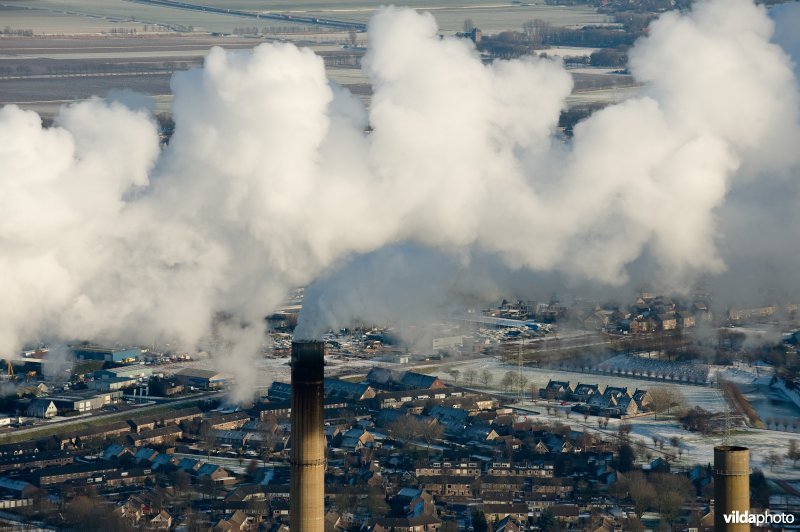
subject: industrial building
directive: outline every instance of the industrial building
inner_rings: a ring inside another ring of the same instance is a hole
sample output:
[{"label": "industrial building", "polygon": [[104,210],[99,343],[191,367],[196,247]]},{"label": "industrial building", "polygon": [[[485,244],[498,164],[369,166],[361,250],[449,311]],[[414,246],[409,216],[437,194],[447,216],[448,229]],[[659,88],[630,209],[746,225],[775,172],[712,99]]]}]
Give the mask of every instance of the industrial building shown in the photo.
[{"label": "industrial building", "polygon": [[141,365],[134,365],[100,370],[95,373],[95,377],[99,379],[115,379],[119,378],[132,379],[145,379],[151,377],[153,373],[151,368]]},{"label": "industrial building", "polygon": [[63,413],[75,411],[80,412],[87,412],[99,409],[104,406],[119,403],[122,398],[122,391],[110,391],[108,392],[92,392],[88,394],[76,394],[46,397],[44,399],[52,402],[56,407],[59,413]]},{"label": "industrial building", "polygon": [[76,346],[72,348],[74,356],[79,360],[100,360],[110,362],[121,363],[134,362],[141,353],[140,348],[111,348],[96,346]]},{"label": "industrial building", "polygon": [[153,375],[151,368],[137,364],[135,365],[104,369],[95,372],[95,378],[97,379],[89,384],[93,389],[101,391],[115,391],[139,385],[141,381],[148,379]]},{"label": "industrial building", "polygon": [[231,376],[216,371],[190,368],[186,368],[177,372],[174,376],[177,380],[186,386],[204,390],[220,389],[233,380]]},{"label": "industrial building", "polygon": [[31,401],[26,410],[26,415],[39,418],[47,419],[55,417],[58,412],[57,408],[53,401],[49,399],[35,399]]},{"label": "industrial building", "polygon": [[89,383],[92,389],[105,392],[123,390],[138,385],[140,381],[136,378],[107,378],[93,381],[94,382]]}]

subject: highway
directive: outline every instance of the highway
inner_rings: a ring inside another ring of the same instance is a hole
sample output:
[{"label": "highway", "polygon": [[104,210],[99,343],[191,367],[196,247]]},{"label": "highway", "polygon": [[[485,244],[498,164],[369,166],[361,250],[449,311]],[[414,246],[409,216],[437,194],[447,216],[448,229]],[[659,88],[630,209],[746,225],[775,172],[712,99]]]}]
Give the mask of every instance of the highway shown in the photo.
[{"label": "highway", "polygon": [[345,30],[366,31],[366,24],[355,22],[334,19],[304,16],[267,12],[257,12],[193,4],[174,0],[129,0],[129,1],[147,5],[189,10],[257,19],[277,20],[287,22],[337,28]]}]

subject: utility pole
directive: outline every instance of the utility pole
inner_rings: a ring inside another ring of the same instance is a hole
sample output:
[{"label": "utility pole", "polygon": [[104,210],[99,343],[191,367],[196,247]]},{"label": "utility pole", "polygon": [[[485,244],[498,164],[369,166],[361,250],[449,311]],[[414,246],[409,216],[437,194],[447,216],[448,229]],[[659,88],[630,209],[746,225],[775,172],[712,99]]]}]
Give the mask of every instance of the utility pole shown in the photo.
[{"label": "utility pole", "polygon": [[518,384],[519,388],[518,397],[518,401],[520,404],[523,400],[524,395],[523,386],[522,376],[523,358],[523,353],[524,339],[522,336],[520,339],[518,354]]}]

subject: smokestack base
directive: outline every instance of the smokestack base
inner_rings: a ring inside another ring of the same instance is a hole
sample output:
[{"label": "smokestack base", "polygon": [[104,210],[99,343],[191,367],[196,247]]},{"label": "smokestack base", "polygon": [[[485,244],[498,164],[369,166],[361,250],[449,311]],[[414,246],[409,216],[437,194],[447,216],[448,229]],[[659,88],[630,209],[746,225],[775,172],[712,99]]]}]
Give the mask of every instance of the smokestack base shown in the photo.
[{"label": "smokestack base", "polygon": [[749,479],[750,472],[749,461],[749,448],[739,446],[716,446],[714,450],[714,465],[715,499],[714,518],[716,531],[731,532],[741,532],[750,530],[750,525],[746,523],[726,523],[724,517],[737,511],[743,513],[750,510],[750,502]]},{"label": "smokestack base", "polygon": [[316,341],[308,342],[292,342],[291,363],[292,387],[290,464],[291,468],[290,487],[290,527],[292,531],[307,532],[324,532],[324,475],[326,467],[326,442],[323,430],[324,362],[325,343]]}]

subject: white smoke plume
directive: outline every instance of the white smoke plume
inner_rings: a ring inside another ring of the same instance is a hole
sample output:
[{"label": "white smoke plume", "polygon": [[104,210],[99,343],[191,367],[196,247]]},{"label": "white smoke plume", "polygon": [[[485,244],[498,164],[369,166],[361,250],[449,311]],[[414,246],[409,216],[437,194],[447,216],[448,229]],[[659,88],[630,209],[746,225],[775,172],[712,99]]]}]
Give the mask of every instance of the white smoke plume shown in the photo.
[{"label": "white smoke plume", "polygon": [[[569,146],[553,136],[572,81],[559,62],[530,58],[484,65],[469,41],[439,37],[433,17],[407,10],[384,9],[371,20],[365,68],[374,90],[370,108],[327,80],[321,58],[288,44],[262,44],[251,52],[211,50],[203,68],[176,74],[172,83],[176,129],[169,146],[159,151],[156,127],[140,99],[132,109],[120,103],[93,100],[63,108],[53,128],[42,129],[38,115],[10,106],[0,110],[0,275],[4,296],[0,309],[0,352],[14,351],[28,338],[88,338],[141,343],[177,338],[185,345],[198,345],[220,313],[234,318],[225,328],[221,366],[240,378],[240,399],[247,398],[262,317],[281,302],[289,288],[324,279],[309,292],[297,337],[310,338],[347,319],[385,317],[415,309],[413,294],[427,293],[419,305],[437,308],[455,295],[477,298],[493,289],[476,265],[481,257],[498,257],[507,271],[560,272],[577,279],[617,285],[625,283],[639,262],[653,265],[653,276],[665,287],[680,288],[699,274],[735,274],[733,266],[782,249],[777,237],[743,252],[743,240],[778,222],[767,205],[747,203],[745,190],[796,191],[799,93],[788,54],[771,40],[774,25],[764,9],[747,0],[701,1],[689,14],[666,13],[631,53],[631,73],[645,84],[644,95],[598,112],[578,126]],[[402,262],[396,251],[434,249],[440,257]],[[394,264],[393,291],[380,284],[387,259]],[[759,229],[735,230],[744,222],[759,221]],[[373,303],[377,293],[389,299],[382,307]],[[355,286],[368,281],[349,295],[340,287]]]}]

